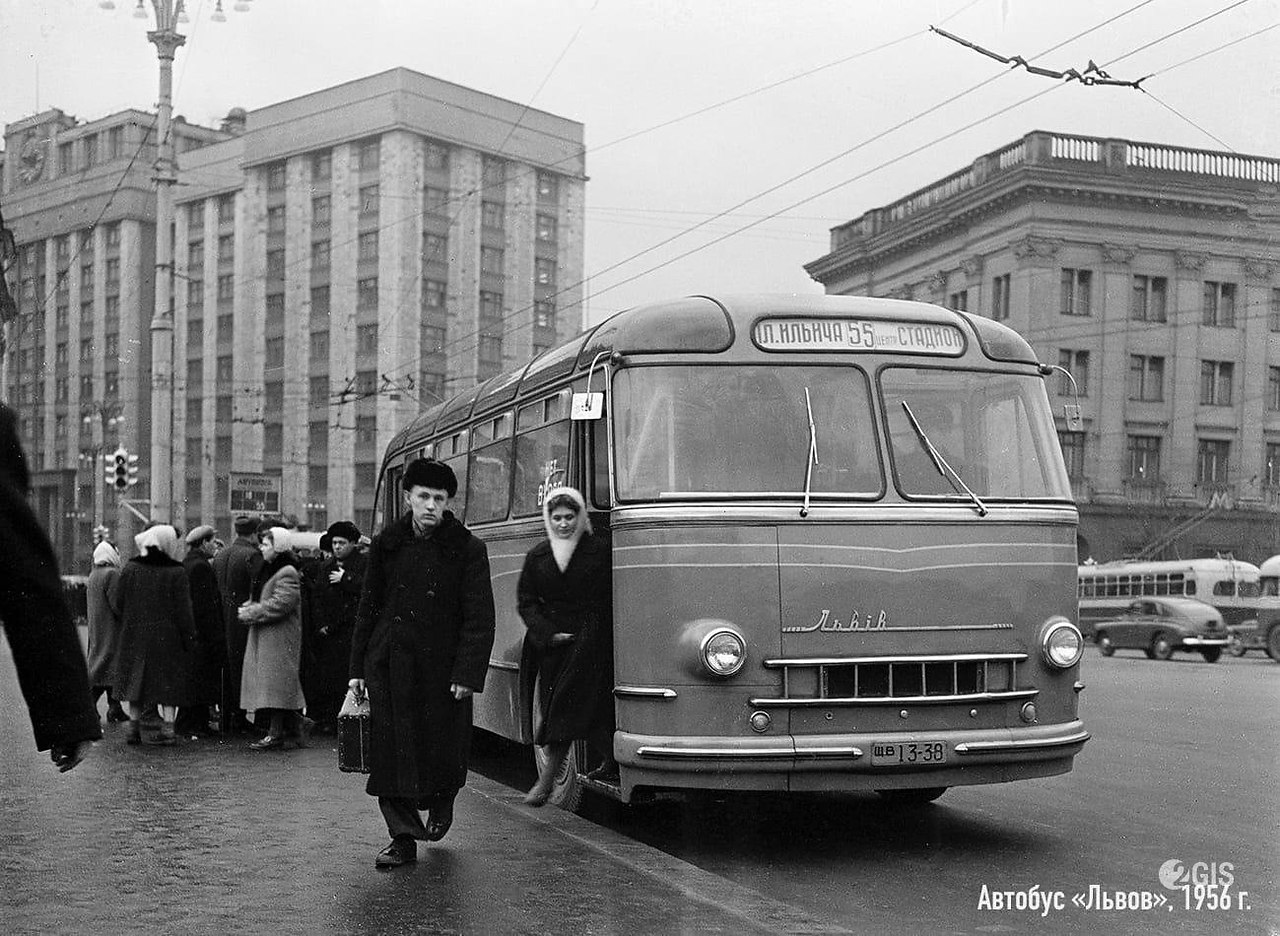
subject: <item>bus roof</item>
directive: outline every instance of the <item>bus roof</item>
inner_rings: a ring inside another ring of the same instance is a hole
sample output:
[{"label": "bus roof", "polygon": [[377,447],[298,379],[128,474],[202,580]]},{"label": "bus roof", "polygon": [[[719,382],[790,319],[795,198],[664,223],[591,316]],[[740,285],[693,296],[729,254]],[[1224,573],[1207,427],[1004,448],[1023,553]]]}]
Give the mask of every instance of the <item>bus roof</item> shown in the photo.
[{"label": "bus roof", "polygon": [[1259,569],[1251,563],[1224,557],[1206,557],[1194,559],[1151,561],[1138,561],[1120,560],[1104,563],[1085,564],[1078,567],[1078,575],[1155,574],[1164,572],[1193,571],[1202,573],[1232,571],[1235,578],[1257,580]]},{"label": "bus roof", "polygon": [[1030,346],[1020,335],[1001,323],[923,302],[856,296],[781,294],[711,296],[697,295],[644,305],[621,311],[520,367],[494,377],[424,411],[392,440],[387,450],[398,450],[407,438],[428,436],[467,421],[471,416],[506,404],[522,393],[534,390],[585,369],[601,354],[688,353],[718,353],[730,349],[738,340],[750,341],[751,325],[762,316],[877,319],[955,326],[974,338],[986,357],[999,361],[1039,364]]},{"label": "bus roof", "polygon": [[1259,572],[1261,576],[1268,577],[1280,577],[1280,555],[1274,555],[1264,560],[1259,566]]}]

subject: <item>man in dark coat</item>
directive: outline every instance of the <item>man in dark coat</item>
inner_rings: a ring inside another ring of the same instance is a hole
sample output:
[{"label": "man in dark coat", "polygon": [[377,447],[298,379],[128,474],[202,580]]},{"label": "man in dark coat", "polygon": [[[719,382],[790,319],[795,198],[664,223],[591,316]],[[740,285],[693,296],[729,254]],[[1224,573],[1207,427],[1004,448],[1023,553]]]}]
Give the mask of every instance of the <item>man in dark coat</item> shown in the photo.
[{"label": "man in dark coat", "polygon": [[249,626],[239,621],[237,613],[239,606],[250,599],[253,581],[263,563],[256,538],[258,523],[253,517],[241,515],[235,518],[234,525],[236,539],[213,559],[211,563],[221,591],[225,622],[227,660],[225,694],[227,708],[223,715],[223,729],[234,728],[244,731],[253,730],[239,704],[240,685]]},{"label": "man in dark coat", "polygon": [[[448,464],[419,458],[407,466],[402,482],[409,514],[387,527],[373,540],[352,643],[350,687],[369,697],[371,739],[368,793],[376,797],[393,841],[377,857],[377,867],[392,867],[416,860],[416,840],[438,841],[450,830],[455,795],[465,782],[469,758],[473,693],[482,691],[494,638],[495,614],[486,546],[460,523],[446,507],[457,490],[457,479]],[[430,810],[425,827],[419,811]]]},{"label": "man in dark coat", "polygon": [[6,553],[5,573],[0,576],[0,618],[8,639],[22,693],[26,701],[38,751],[49,750],[53,761],[63,773],[75,767],[102,736],[98,713],[92,697],[84,653],[65,599],[54,550],[28,502],[29,476],[15,425],[17,420],[10,408],[0,405],[0,546]]},{"label": "man in dark coat", "polygon": [[348,685],[352,637],[365,575],[366,559],[356,548],[361,533],[351,521],[339,521],[330,526],[326,534],[332,555],[321,563],[310,583],[307,626],[310,649],[307,683],[304,687],[308,715],[317,722],[317,730],[330,734],[336,727],[336,718]]},{"label": "man in dark coat", "polygon": [[220,588],[210,560],[215,554],[215,528],[201,524],[186,535],[187,553],[182,562],[188,577],[193,617],[197,636],[190,677],[188,694],[193,704],[183,706],[179,712],[175,727],[179,734],[208,734],[210,727],[210,705],[221,702],[221,682],[227,657],[225,632],[226,623]]}]

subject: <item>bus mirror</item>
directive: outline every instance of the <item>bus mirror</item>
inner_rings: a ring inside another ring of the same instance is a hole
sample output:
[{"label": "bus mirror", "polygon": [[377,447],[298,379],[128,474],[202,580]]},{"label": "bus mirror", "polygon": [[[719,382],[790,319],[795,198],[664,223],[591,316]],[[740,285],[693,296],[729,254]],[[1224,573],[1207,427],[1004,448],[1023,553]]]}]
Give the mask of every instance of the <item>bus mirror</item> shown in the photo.
[{"label": "bus mirror", "polygon": [[1081,407],[1077,402],[1076,404],[1064,404],[1064,413],[1066,426],[1069,431],[1081,431],[1084,429],[1082,416]]},{"label": "bus mirror", "polygon": [[593,392],[589,393],[572,393],[570,416],[572,421],[588,421],[600,419],[603,413],[604,394],[600,392]]}]

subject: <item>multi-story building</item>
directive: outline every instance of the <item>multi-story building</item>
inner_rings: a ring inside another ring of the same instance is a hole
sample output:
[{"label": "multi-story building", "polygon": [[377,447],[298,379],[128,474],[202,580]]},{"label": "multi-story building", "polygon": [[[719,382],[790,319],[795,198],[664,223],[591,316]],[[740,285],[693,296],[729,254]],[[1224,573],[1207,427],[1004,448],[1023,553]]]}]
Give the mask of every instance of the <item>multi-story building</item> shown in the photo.
[{"label": "multi-story building", "polygon": [[[1140,554],[1185,557],[1225,552],[1256,561],[1280,549],[1280,160],[1130,141],[1033,132],[935,183],[832,229],[829,253],[805,266],[829,293],[915,298],[1004,321],[1028,339],[1043,362],[1071,371],[1047,378],[1063,451],[1081,511],[1080,555],[1102,561]],[[1062,408],[1077,398],[1083,410],[1083,429],[1071,429]]]},{"label": "multi-story building", "polygon": [[[378,460],[387,442],[421,408],[528,359],[577,332],[582,326],[584,167],[582,124],[403,69],[396,69],[253,111],[233,110],[217,131],[174,121],[179,148],[174,227],[174,425],[162,429],[171,440],[174,517],[179,526],[209,521],[230,530],[229,485],[234,472],[278,478],[282,509],[317,528],[343,517],[369,528]],[[111,419],[123,415],[120,441],[142,455],[141,482],[130,495],[141,504],[149,497],[151,304],[153,300],[155,200],[148,169],[155,154],[138,149],[155,116],[131,111],[137,135],[120,140],[121,164],[102,169],[90,190],[77,162],[51,177],[22,176],[28,138],[60,155],[63,137],[50,126],[73,128],[77,138],[126,114],[86,126],[51,112],[8,126],[4,213],[22,248],[16,276],[21,315],[10,327],[5,383],[40,469],[65,473],[43,481],[69,504],[82,505],[102,466],[75,472],[80,451],[115,448]],[[89,304],[65,332],[44,309]],[[124,523],[97,480],[100,517]],[[93,516],[62,532],[87,544]],[[59,414],[78,426],[64,437],[51,423]],[[82,243],[93,243],[95,264],[85,276]],[[38,374],[42,395],[23,389]]]}]

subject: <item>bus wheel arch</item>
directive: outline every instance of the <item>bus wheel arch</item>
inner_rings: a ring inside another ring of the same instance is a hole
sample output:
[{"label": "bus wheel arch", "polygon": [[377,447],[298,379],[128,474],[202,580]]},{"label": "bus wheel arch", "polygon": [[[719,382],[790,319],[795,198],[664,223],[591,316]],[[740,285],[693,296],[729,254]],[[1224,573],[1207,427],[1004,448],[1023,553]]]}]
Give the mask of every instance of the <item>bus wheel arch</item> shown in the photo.
[{"label": "bus wheel arch", "polygon": [[939,787],[905,788],[891,789],[877,789],[876,793],[888,803],[902,806],[924,805],[935,801],[947,791],[948,787],[941,786]]}]

